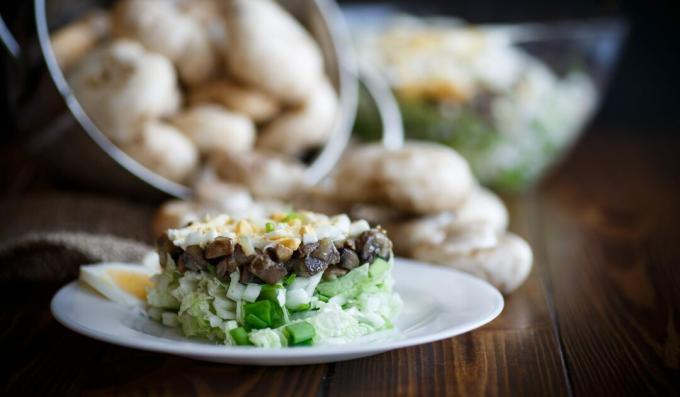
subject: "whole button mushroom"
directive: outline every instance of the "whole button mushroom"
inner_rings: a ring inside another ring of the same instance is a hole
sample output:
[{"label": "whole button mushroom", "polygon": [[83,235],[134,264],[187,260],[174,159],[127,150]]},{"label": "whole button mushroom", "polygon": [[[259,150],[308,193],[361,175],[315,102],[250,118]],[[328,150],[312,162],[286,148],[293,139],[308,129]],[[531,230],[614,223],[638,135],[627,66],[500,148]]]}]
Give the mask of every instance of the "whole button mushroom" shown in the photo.
[{"label": "whole button mushroom", "polygon": [[400,253],[406,255],[410,255],[411,250],[423,241],[428,241],[434,244],[442,243],[447,239],[447,235],[453,236],[458,242],[458,246],[468,244],[468,249],[479,248],[495,244],[497,240],[496,236],[505,232],[508,224],[508,212],[502,201],[494,193],[483,187],[477,185],[458,210],[438,213],[404,220],[400,220],[395,216],[391,219],[385,217],[382,223],[390,231],[390,235]]},{"label": "whole button mushroom", "polygon": [[182,182],[195,172],[199,159],[198,151],[192,142],[176,128],[161,122],[149,122],[143,128],[139,138],[123,148],[128,154],[139,162],[160,175],[176,182]]},{"label": "whole button mushroom", "polygon": [[403,220],[398,219],[384,223],[399,253],[405,255],[410,255],[424,243],[432,245],[439,245],[453,255],[478,249],[492,247],[498,243],[498,237],[506,232],[508,221],[508,214],[505,205],[494,193],[478,185],[458,210],[440,213]]},{"label": "whole button mushroom", "polygon": [[219,55],[222,51],[226,51],[228,39],[220,0],[175,0],[181,11],[199,23],[206,31],[211,42]]},{"label": "whole button mushroom", "polygon": [[225,12],[229,41],[225,59],[228,71],[238,79],[271,94],[282,101],[291,104],[298,104],[304,102],[323,75],[323,59],[319,48],[307,31],[290,15],[275,2],[270,0],[227,0],[225,4]]},{"label": "whole button mushroom", "polygon": [[413,252],[413,257],[417,259],[445,265],[475,275],[488,281],[504,293],[510,293],[522,284],[528,276],[532,267],[533,255],[531,248],[523,239],[511,233],[506,233],[499,238],[498,244],[492,247],[453,254],[440,245],[423,244]]},{"label": "whole button mushroom", "polygon": [[281,152],[292,155],[299,155],[309,149],[320,146],[328,140],[338,111],[338,97],[328,79],[322,79],[311,93],[307,101],[300,107],[286,112],[266,126],[261,132],[257,141],[257,146],[264,148]]},{"label": "whole button mushroom", "polygon": [[131,142],[138,136],[144,124],[151,120],[174,113],[179,106],[180,98],[175,71],[170,61],[162,55],[148,52],[138,43],[130,40],[116,40],[87,55],[68,75],[68,80],[78,101],[95,124],[110,138],[115,142],[123,145]]},{"label": "whole button mushroom", "polygon": [[465,201],[475,183],[469,167],[465,159],[452,149],[438,144],[408,142],[403,148],[395,150],[388,150],[381,156],[376,169],[376,177],[383,190],[384,200],[394,207],[404,211],[422,214],[458,209]]},{"label": "whole button mushroom", "polygon": [[159,53],[169,58],[177,67],[181,79],[188,85],[193,85],[203,82],[215,74],[219,65],[219,57],[207,31],[199,22],[184,12],[176,3],[169,1],[145,0],[125,0],[116,4],[113,13],[113,32],[115,36],[132,38],[140,42],[151,51]]},{"label": "whole button mushroom", "polygon": [[53,51],[59,65],[63,70],[67,70],[81,59],[99,43],[109,32],[110,28],[110,21],[108,13],[98,10],[90,13],[78,20],[59,29],[50,36]]},{"label": "whole button mushroom", "polygon": [[172,119],[172,123],[189,137],[197,146],[202,153],[207,154],[215,152],[226,153],[230,152],[247,151],[254,147],[256,133],[254,123],[244,115],[232,112],[219,105],[208,104],[195,106],[177,114]]},{"label": "whole button mushroom", "polygon": [[382,188],[379,184],[375,171],[386,149],[382,145],[376,144],[363,145],[350,150],[341,160],[337,166],[332,178],[332,184],[333,194],[329,196],[345,202],[376,202],[380,200],[382,196]]},{"label": "whole button mushroom", "polygon": [[219,176],[224,180],[246,186],[255,196],[269,198],[285,199],[290,197],[302,188],[304,167],[299,161],[285,157],[275,153],[260,151],[252,152],[234,152],[227,154],[213,157],[210,162]]},{"label": "whole button mushroom", "polygon": [[442,213],[437,215],[419,218],[407,221],[389,224],[385,225],[395,245],[396,253],[407,256],[413,256],[415,251],[419,249],[424,245],[431,246],[438,246],[440,250],[453,254],[472,251],[472,250],[492,247],[498,243],[499,232],[489,224],[483,222],[469,223],[459,223],[453,213]]},{"label": "whole button mushroom", "polygon": [[214,179],[200,178],[193,186],[196,201],[201,204],[213,209],[217,212],[231,214],[245,214],[250,212],[257,206],[248,190],[242,186],[223,182],[219,180],[215,177]]},{"label": "whole button mushroom", "polygon": [[164,203],[155,214],[152,223],[152,231],[155,236],[160,236],[165,233],[168,229],[185,227],[190,222],[196,221],[203,217],[206,213],[207,209],[199,204],[192,202],[177,200],[172,200]]},{"label": "whole button mushroom", "polygon": [[250,118],[257,123],[262,123],[270,120],[280,112],[280,105],[272,97],[252,88],[225,80],[216,80],[207,83],[193,89],[189,94],[189,104],[194,105],[208,103],[215,103],[220,104],[231,110],[242,114]]},{"label": "whole button mushroom", "polygon": [[506,206],[496,194],[486,188],[477,185],[472,191],[460,208],[455,211],[455,215],[456,221],[461,223],[484,222],[488,224],[494,229],[500,232],[507,229],[509,220],[509,215]]}]

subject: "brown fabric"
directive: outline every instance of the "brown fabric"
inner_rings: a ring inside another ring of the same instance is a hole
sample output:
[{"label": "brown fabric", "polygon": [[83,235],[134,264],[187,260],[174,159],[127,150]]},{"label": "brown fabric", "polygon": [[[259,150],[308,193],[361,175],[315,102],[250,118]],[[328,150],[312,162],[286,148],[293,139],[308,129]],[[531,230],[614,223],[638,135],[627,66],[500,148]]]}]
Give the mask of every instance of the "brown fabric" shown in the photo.
[{"label": "brown fabric", "polygon": [[73,195],[57,193],[0,201],[0,212],[3,216],[3,226],[0,230],[0,281],[62,282],[77,277],[79,265],[103,261],[137,262],[151,249],[149,227],[153,211],[153,206],[118,201],[91,195]]}]

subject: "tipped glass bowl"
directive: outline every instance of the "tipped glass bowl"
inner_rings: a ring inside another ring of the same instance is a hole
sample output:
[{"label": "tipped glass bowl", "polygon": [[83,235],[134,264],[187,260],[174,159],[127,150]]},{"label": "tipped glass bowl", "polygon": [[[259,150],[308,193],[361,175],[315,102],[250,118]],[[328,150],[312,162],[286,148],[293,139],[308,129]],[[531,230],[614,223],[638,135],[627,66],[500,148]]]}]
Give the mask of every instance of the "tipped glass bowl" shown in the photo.
[{"label": "tipped glass bowl", "polygon": [[[533,23],[509,25],[468,25],[454,18],[418,18],[396,14],[390,9],[354,9],[346,13],[356,35],[355,41],[360,60],[370,64],[382,72],[390,84],[401,109],[407,138],[439,142],[455,148],[467,159],[481,183],[503,192],[519,192],[533,185],[567,150],[583,130],[597,108],[613,68],[625,31],[622,22],[612,19],[553,23]],[[372,102],[362,95],[354,131],[363,139],[370,140],[380,137],[380,125]]]}]

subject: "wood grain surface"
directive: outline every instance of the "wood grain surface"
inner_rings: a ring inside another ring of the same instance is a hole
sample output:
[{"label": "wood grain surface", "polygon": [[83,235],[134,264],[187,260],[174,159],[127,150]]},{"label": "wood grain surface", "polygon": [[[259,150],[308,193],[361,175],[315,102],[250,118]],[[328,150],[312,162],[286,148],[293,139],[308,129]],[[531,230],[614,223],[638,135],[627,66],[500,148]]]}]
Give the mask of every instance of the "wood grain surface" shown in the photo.
[{"label": "wood grain surface", "polygon": [[108,396],[118,395],[353,396],[524,395],[550,396],[573,395],[678,395],[680,388],[680,140],[668,136],[644,137],[622,134],[598,134],[585,137],[569,157],[546,181],[529,194],[507,200],[512,216],[512,229],[532,242],[536,264],[527,282],[507,300],[505,310],[495,321],[479,329],[451,339],[361,359],[325,365],[280,367],[252,367],[214,364],[113,346],[89,339],[62,328],[51,316],[48,304],[58,285],[1,285],[0,344],[5,369],[0,372],[0,395],[75,395]]}]

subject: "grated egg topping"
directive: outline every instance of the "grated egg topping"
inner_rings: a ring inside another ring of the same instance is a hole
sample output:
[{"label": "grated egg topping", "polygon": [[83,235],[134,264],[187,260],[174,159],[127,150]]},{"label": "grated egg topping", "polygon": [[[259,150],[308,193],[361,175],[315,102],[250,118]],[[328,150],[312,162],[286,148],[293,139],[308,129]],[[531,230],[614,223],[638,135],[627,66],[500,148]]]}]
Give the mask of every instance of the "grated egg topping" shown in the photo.
[{"label": "grated egg topping", "polygon": [[250,255],[256,249],[262,249],[273,244],[281,244],[293,250],[297,250],[300,245],[313,243],[323,239],[330,239],[334,241],[343,241],[349,238],[354,237],[370,229],[368,222],[361,220],[352,222],[348,216],[344,214],[329,216],[306,211],[299,212],[279,213],[272,214],[267,218],[236,218],[225,214],[214,217],[206,217],[202,222],[195,222],[183,228],[168,230],[168,236],[175,246],[185,249],[191,245],[199,245],[203,248],[218,237],[227,237],[237,241],[241,246],[246,254]]}]

